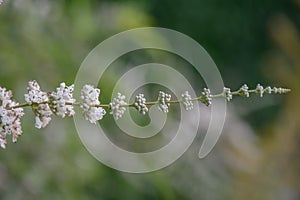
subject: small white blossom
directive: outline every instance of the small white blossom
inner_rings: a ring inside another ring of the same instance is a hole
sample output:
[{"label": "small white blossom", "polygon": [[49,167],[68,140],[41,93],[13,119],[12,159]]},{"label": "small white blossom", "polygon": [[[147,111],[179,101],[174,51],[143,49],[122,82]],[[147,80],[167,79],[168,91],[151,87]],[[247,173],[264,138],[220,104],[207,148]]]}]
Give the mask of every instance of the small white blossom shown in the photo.
[{"label": "small white blossom", "polygon": [[39,128],[43,128],[48,125],[48,124],[51,120],[52,111],[51,110],[48,104],[49,99],[47,93],[40,90],[40,87],[36,80],[32,80],[34,81],[29,81],[27,89],[28,93],[23,96],[25,96],[25,100],[27,103],[31,103],[32,109],[36,117],[35,118],[35,127],[41,129]]},{"label": "small white blossom", "polygon": [[[74,105],[77,105],[73,95],[74,85],[68,86],[64,83],[60,84],[56,91],[47,93],[42,91],[38,83],[34,81],[29,81],[27,89],[29,91],[24,96],[27,103],[21,105],[12,99],[12,92],[0,87],[0,148],[6,148],[7,140],[7,135],[12,135],[12,141],[17,143],[18,137],[22,134],[21,125],[21,118],[24,114],[23,107],[30,105],[35,115],[35,127],[40,128],[45,127],[51,120],[51,115],[54,113],[59,116],[63,117],[68,116],[72,116],[75,114]],[[141,113],[145,115],[148,111],[146,99],[143,94],[137,95],[133,104],[128,105],[125,101],[125,96],[120,93],[119,92],[109,105],[101,105],[99,100],[100,90],[91,85],[84,85],[81,91],[81,101],[80,106],[83,110],[83,115],[85,119],[95,124],[97,121],[102,119],[106,112],[101,106],[108,107],[115,119],[121,118],[126,110],[126,107],[131,106],[136,108]],[[240,96],[249,97],[249,93],[256,93],[262,98],[264,93],[267,93],[283,94],[292,91],[289,89],[276,87],[272,88],[269,86],[265,88],[259,84],[257,85],[256,89],[248,90],[248,86],[245,84],[236,92],[231,92],[230,88],[224,87],[222,94],[212,95],[209,89],[204,88],[201,96],[197,98],[192,99],[187,90],[181,96],[181,100],[175,101],[171,101],[171,95],[160,91],[156,102],[150,102],[147,104],[158,104],[158,109],[165,113],[169,113],[169,107],[171,103],[177,103],[181,102],[187,111],[193,109],[193,101],[197,99],[204,104],[208,106],[212,104],[212,98],[220,97],[223,96],[228,101],[232,100],[232,94],[239,94]],[[3,2],[0,0],[0,4]]]},{"label": "small white blossom", "polygon": [[263,85],[262,87],[259,83],[258,85],[257,83],[256,92],[260,97],[263,97],[264,90]]},{"label": "small white blossom", "polygon": [[11,108],[14,106],[20,105],[11,99],[12,97],[12,92],[0,87],[0,146],[3,148],[7,147],[6,146],[6,136],[8,135],[12,135],[12,140],[13,142],[17,142],[18,137],[22,134],[21,126],[21,122],[20,120],[23,115],[24,115],[23,108]]},{"label": "small white blossom", "polygon": [[75,113],[73,105],[68,105],[75,103],[75,99],[73,97],[74,85],[68,86],[67,87],[65,83],[61,83],[59,87],[56,90],[56,92],[51,92],[50,97],[50,102],[51,100],[50,107],[55,114],[62,117],[63,118],[66,116],[73,116]]},{"label": "small white blossom", "polygon": [[96,88],[95,88],[91,85],[84,85],[81,91],[81,100],[83,101],[80,106],[83,110],[83,114],[84,118],[92,123],[96,124],[96,121],[101,120],[106,113],[104,109],[101,107],[99,107],[100,103],[99,98],[100,93],[100,89]]},{"label": "small white blossom", "polygon": [[148,112],[148,109],[146,105],[145,106],[146,101],[146,97],[145,99],[144,94],[140,94],[136,96],[135,99],[134,105],[138,111],[144,115]]},{"label": "small white blossom", "polygon": [[212,96],[210,90],[208,88],[204,88],[202,94],[201,98],[200,99],[201,102],[207,106],[211,105],[212,101]]},{"label": "small white blossom", "polygon": [[0,0],[0,6],[3,2],[3,0]]},{"label": "small white blossom", "polygon": [[1,133],[0,136],[0,147],[4,149],[6,148],[7,141],[6,140],[6,136],[3,136]]},{"label": "small white blossom", "polygon": [[269,86],[265,88],[265,92],[269,94],[273,93],[272,92],[272,90],[270,86]]},{"label": "small white blossom", "polygon": [[171,104],[166,102],[169,102],[171,99],[171,95],[167,93],[162,92],[164,91],[159,91],[158,101],[159,105],[158,103],[159,107],[158,108],[165,113],[168,113],[169,110],[168,109],[170,105]]},{"label": "small white blossom", "polygon": [[239,93],[241,96],[248,97],[249,97],[249,93],[248,89],[249,89],[247,85],[245,84],[239,89]]},{"label": "small white blossom", "polygon": [[126,111],[126,107],[123,106],[126,105],[126,102],[124,101],[126,97],[120,93],[117,93],[117,97],[113,98],[112,102],[109,104],[110,108],[110,114],[111,114],[116,118],[114,119],[118,119],[121,118],[125,111]]},{"label": "small white blossom", "polygon": [[182,100],[183,106],[184,104],[185,110],[189,111],[187,110],[192,110],[193,108],[193,101],[192,103],[191,98],[192,100],[191,95],[189,95],[188,91],[185,91],[182,95],[181,93]]},{"label": "small white blossom", "polygon": [[223,94],[226,101],[229,102],[232,98],[232,94],[230,88],[228,88],[224,87]]}]

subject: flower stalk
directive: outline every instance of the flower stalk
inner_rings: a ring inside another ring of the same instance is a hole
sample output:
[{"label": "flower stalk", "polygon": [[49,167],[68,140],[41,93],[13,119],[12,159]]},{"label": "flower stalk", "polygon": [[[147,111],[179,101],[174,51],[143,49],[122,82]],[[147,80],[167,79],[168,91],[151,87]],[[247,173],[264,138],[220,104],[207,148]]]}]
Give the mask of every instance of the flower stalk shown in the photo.
[{"label": "flower stalk", "polygon": [[61,83],[59,87],[53,92],[46,92],[42,91],[39,85],[36,81],[29,81],[27,89],[29,91],[24,95],[25,99],[25,103],[20,104],[12,99],[12,92],[0,87],[0,147],[5,148],[6,146],[6,137],[11,134],[13,138],[13,142],[17,142],[18,136],[22,135],[21,124],[21,118],[24,114],[23,107],[31,107],[33,112],[35,115],[35,128],[43,128],[47,126],[51,120],[52,114],[62,118],[67,117],[71,117],[75,115],[74,106],[79,106],[82,110],[82,114],[85,120],[87,120],[94,124],[101,119],[108,113],[114,116],[116,120],[122,117],[127,108],[134,108],[140,113],[144,115],[149,111],[149,106],[157,105],[158,109],[164,113],[168,113],[169,109],[172,104],[181,104],[188,111],[193,109],[193,103],[198,101],[207,106],[211,106],[213,98],[223,98],[227,103],[235,96],[249,97],[251,93],[254,93],[261,97],[265,94],[284,94],[291,91],[290,89],[273,87],[273,89],[269,86],[265,88],[258,83],[255,89],[249,89],[245,83],[240,89],[231,92],[231,89],[224,87],[223,92],[218,94],[212,94],[208,88],[204,88],[200,96],[196,97],[193,97],[186,91],[182,94],[180,99],[172,99],[170,94],[160,91],[156,101],[147,101],[144,94],[138,94],[135,98],[134,102],[130,103],[125,102],[126,97],[120,93],[117,94],[110,103],[103,103],[99,102],[100,90],[91,85],[84,85],[81,91],[80,102],[73,98],[74,85],[67,86],[65,83]]}]

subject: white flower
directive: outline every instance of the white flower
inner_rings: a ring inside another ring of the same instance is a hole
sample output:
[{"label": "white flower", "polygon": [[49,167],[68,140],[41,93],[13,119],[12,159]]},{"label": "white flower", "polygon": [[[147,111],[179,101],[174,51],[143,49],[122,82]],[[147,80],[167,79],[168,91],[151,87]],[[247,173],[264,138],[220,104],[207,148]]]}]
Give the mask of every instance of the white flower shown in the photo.
[{"label": "white flower", "polygon": [[273,93],[272,92],[272,90],[270,86],[269,86],[265,88],[265,92],[269,94]]},{"label": "white flower", "polygon": [[101,107],[90,107],[88,111],[86,112],[84,112],[84,118],[92,123],[96,124],[97,121],[102,119],[103,117],[106,113],[106,111]]},{"label": "white flower", "polygon": [[199,102],[201,102],[207,106],[211,105],[212,101],[212,96],[210,90],[206,88],[204,88],[201,96],[199,100],[201,101]]},{"label": "white flower", "polygon": [[113,98],[112,102],[109,104],[110,108],[110,114],[111,114],[116,118],[114,119],[118,119],[121,118],[125,111],[126,111],[126,107],[123,106],[128,104],[124,101],[126,97],[120,93],[117,93],[117,97]]},{"label": "white flower", "polygon": [[3,2],[3,0],[0,0],[0,6]]},{"label": "white flower", "polygon": [[159,107],[158,108],[165,113],[168,113],[169,109],[168,111],[168,107],[170,106],[170,103],[168,103],[171,99],[171,95],[163,92],[161,91],[159,91],[158,101],[159,105],[158,103]]},{"label": "white flower", "polygon": [[101,107],[99,107],[100,103],[99,98],[100,93],[100,89],[96,88],[93,87],[95,86],[89,85],[84,85],[81,91],[81,100],[83,101],[80,106],[83,110],[83,114],[84,118],[92,123],[96,124],[96,121],[101,120],[106,113],[104,109]]},{"label": "white flower", "polygon": [[144,115],[148,112],[148,109],[146,105],[145,106],[146,101],[146,97],[145,99],[144,94],[140,94],[136,96],[135,99],[134,105],[138,111]]},{"label": "white flower", "polygon": [[248,97],[249,97],[249,93],[248,89],[249,89],[247,85],[245,84],[239,89],[239,93],[241,96]]},{"label": "white flower", "polygon": [[189,91],[186,91],[181,95],[182,99],[183,102],[182,102],[185,108],[185,110],[192,110],[193,108],[193,102],[190,100],[192,99],[188,92]]},{"label": "white flower", "polygon": [[7,141],[6,140],[6,136],[3,136],[1,133],[0,136],[0,147],[4,149],[6,148]]},{"label": "white flower", "polygon": [[228,88],[224,87],[223,93],[225,100],[229,102],[232,98],[232,96],[230,88]]},{"label": "white flower", "polygon": [[20,120],[23,115],[24,115],[23,108],[11,108],[11,107],[19,105],[19,104],[12,100],[11,101],[12,96],[12,92],[0,87],[0,146],[3,148],[7,147],[6,146],[6,136],[8,135],[12,135],[12,140],[13,142],[17,142],[18,137],[22,134],[21,126],[21,122]]},{"label": "white flower", "polygon": [[39,103],[48,102],[48,98],[47,93],[40,90],[40,87],[38,83],[34,80],[28,82],[28,88],[27,86],[28,93],[24,95],[25,99],[26,102],[31,103]]},{"label": "white flower", "polygon": [[32,107],[35,115],[36,115],[35,120],[35,127],[39,129],[47,126],[51,120],[52,111],[51,110],[48,104],[40,104],[37,106],[33,105]]},{"label": "white flower", "polygon": [[48,125],[48,124],[51,120],[52,111],[51,110],[48,104],[49,99],[47,93],[40,90],[40,87],[38,83],[34,80],[33,81],[29,81],[27,89],[28,93],[23,96],[25,96],[25,100],[27,103],[31,103],[32,109],[36,117],[35,118],[35,127],[41,129],[39,128],[43,128]]},{"label": "white flower", "polygon": [[50,97],[51,104],[50,102],[49,106],[50,104],[50,107],[55,114],[62,117],[63,118],[66,116],[73,116],[75,113],[73,105],[69,105],[75,103],[75,99],[73,97],[74,85],[68,86],[64,83],[64,82],[59,85],[61,86],[56,89],[56,92],[51,92]]},{"label": "white flower", "polygon": [[264,90],[263,85],[262,87],[259,83],[258,85],[257,83],[256,92],[260,97],[263,97]]},{"label": "white flower", "polygon": [[81,99],[83,100],[82,107],[84,108],[88,108],[92,106],[99,105],[100,103],[98,99],[99,99],[100,91],[101,90],[97,88],[93,88],[95,87],[91,85],[84,85],[81,91]]}]

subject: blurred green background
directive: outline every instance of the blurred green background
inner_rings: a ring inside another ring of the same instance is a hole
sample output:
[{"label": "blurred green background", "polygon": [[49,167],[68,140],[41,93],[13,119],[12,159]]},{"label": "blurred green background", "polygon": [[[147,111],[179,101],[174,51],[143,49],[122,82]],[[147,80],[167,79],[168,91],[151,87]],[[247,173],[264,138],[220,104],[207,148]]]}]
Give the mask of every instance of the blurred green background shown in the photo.
[{"label": "blurred green background", "polygon": [[[214,150],[205,159],[199,160],[197,155],[203,136],[198,136],[192,146],[177,162],[166,168],[153,173],[136,175],[118,172],[103,165],[93,158],[82,145],[76,132],[72,119],[59,119],[55,117],[49,126],[41,130],[34,129],[34,119],[28,107],[22,121],[24,134],[15,145],[9,142],[7,149],[0,151],[0,199],[168,199],[172,200],[181,199],[265,199],[300,199],[300,122],[299,111],[300,94],[298,90],[300,82],[300,0],[253,0],[245,1],[229,0],[225,1],[209,0],[131,0],[91,1],[75,0],[5,0],[0,7],[0,85],[14,91],[14,97],[22,103],[27,81],[36,79],[44,90],[50,91],[57,87],[61,80],[69,84],[73,83],[81,62],[94,47],[107,38],[122,31],[137,27],[156,26],[173,29],[192,37],[204,47],[215,61],[222,75],[225,85],[235,89],[246,83],[253,88],[258,83],[291,88],[292,92],[283,96],[270,95],[262,99],[254,97],[248,99],[236,98],[229,104],[226,124],[222,136]],[[103,92],[108,91],[112,85],[99,85]],[[154,53],[148,52],[152,59],[161,57]],[[187,71],[196,84],[193,71]],[[109,79],[115,80],[114,73],[110,73]],[[126,62],[135,63],[136,56]]]}]

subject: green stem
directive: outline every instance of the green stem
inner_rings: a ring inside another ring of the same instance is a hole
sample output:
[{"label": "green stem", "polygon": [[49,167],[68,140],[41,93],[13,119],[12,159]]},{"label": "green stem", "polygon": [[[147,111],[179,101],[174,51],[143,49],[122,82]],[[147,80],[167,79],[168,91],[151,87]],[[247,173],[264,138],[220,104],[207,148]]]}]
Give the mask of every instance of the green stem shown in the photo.
[{"label": "green stem", "polygon": [[30,106],[32,106],[32,103],[23,103],[21,104],[9,107],[6,109],[12,109],[25,107]]}]

